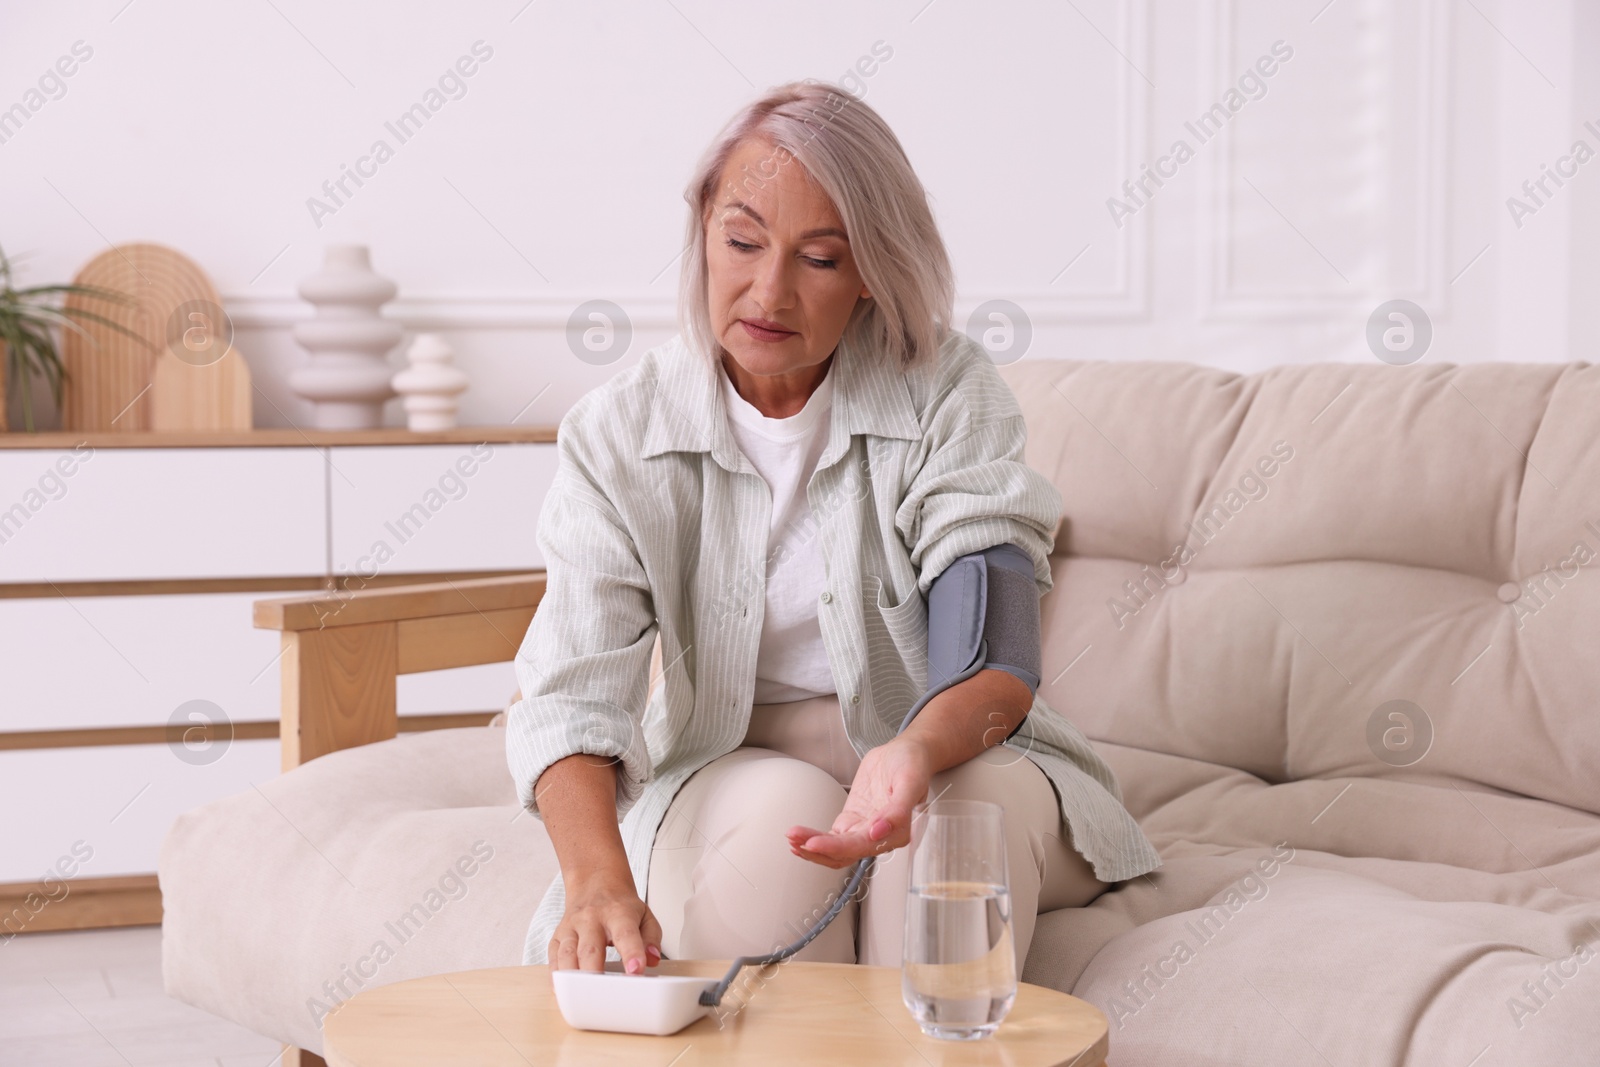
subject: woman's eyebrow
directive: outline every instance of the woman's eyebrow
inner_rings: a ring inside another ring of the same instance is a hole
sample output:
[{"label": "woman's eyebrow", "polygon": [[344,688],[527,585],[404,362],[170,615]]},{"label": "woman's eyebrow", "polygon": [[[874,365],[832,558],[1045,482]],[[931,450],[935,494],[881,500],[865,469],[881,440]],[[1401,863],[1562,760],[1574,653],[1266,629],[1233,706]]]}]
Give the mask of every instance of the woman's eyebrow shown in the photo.
[{"label": "woman's eyebrow", "polygon": [[[734,211],[747,215],[763,228],[767,228],[764,220],[760,214],[743,202],[735,200],[723,205],[724,211]],[[848,237],[846,233],[836,227],[827,227],[808,231],[800,235],[801,240],[828,236],[837,237],[848,242]]]}]

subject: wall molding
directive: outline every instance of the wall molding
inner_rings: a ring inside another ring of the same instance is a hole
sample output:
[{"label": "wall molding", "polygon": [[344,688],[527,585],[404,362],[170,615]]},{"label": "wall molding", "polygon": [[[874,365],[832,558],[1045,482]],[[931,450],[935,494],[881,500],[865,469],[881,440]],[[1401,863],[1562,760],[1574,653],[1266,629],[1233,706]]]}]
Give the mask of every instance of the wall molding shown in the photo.
[{"label": "wall molding", "polygon": [[[1064,294],[1047,290],[1019,293],[996,293],[974,299],[956,314],[957,323],[964,323],[972,308],[993,297],[1012,300],[1027,309],[1035,325],[1056,325],[1149,318],[1152,233],[1148,211],[1137,211],[1117,233],[1117,287],[1108,293]],[[1150,0],[1133,0],[1118,5],[1119,17],[1117,50],[1128,59],[1116,58],[1118,133],[1117,157],[1123,176],[1136,181],[1150,151],[1149,135],[1153,103],[1151,89],[1140,72],[1151,68],[1149,40]]]},{"label": "wall molding", "polygon": [[[1352,265],[1351,285],[1331,284],[1310,292],[1240,292],[1231,285],[1232,227],[1231,194],[1236,189],[1234,127],[1231,122],[1216,134],[1214,149],[1202,166],[1200,195],[1196,202],[1198,292],[1202,319],[1262,321],[1348,318],[1351,314],[1367,312],[1375,300],[1405,297],[1437,310],[1436,319],[1445,317],[1448,188],[1445,173],[1448,160],[1450,36],[1449,11],[1445,0],[1426,0],[1417,7],[1416,111],[1412,117],[1416,145],[1413,242],[1417,251],[1412,273],[1421,280],[1418,284],[1390,284],[1387,280],[1356,276]],[[1195,110],[1205,110],[1240,68],[1233,46],[1237,21],[1237,0],[1210,0],[1199,20],[1203,37]],[[1386,147],[1375,140],[1365,145],[1372,170],[1360,176],[1363,183],[1382,185],[1387,164]],[[1396,0],[1371,0],[1388,10],[1392,22],[1396,10],[1407,7]],[[1393,56],[1380,56],[1371,63],[1389,62],[1383,81],[1390,79],[1398,66]],[[1384,132],[1383,122],[1362,123],[1363,130]],[[1372,107],[1388,106],[1379,99]]]},{"label": "wall molding", "polygon": [[[564,330],[573,310],[590,299],[610,299],[625,309],[635,329],[676,328],[676,297],[653,292],[603,293],[588,291],[550,294],[456,293],[423,294],[398,298],[383,307],[383,316],[413,331],[525,329]],[[313,317],[313,307],[292,293],[263,294],[234,292],[222,294],[222,302],[236,329],[286,329]]]},{"label": "wall molding", "polygon": [[[1118,290],[1105,294],[1070,295],[1043,290],[986,292],[975,296],[958,296],[954,304],[955,323],[963,327],[974,308],[991,299],[1011,300],[1026,309],[1035,325],[1052,325],[1146,317],[1148,313],[1149,228],[1141,213],[1127,224],[1138,236],[1118,245],[1119,272],[1126,275]],[[396,300],[384,308],[383,317],[399,323],[405,330],[445,332],[510,330],[565,331],[571,311],[594,296],[588,294],[530,299],[489,295],[441,294]],[[237,330],[287,330],[313,316],[311,307],[290,294],[270,296],[223,294],[222,302]],[[678,331],[675,301],[665,302],[659,296],[622,293],[602,296],[625,309],[635,330]]]}]

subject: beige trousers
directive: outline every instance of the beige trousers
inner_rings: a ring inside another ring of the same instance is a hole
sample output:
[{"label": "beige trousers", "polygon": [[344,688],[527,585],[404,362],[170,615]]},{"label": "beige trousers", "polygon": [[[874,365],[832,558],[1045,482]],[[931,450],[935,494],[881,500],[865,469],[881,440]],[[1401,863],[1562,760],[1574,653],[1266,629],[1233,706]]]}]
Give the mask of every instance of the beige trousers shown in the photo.
[{"label": "beige trousers", "polygon": [[[645,900],[663,929],[662,952],[668,958],[722,958],[770,952],[799,938],[841,892],[852,871],[833,869],[793,856],[784,833],[794,824],[827,829],[842,808],[859,761],[846,736],[836,695],[789,703],[754,706],[743,745],[706,765],[687,780],[672,802],[654,839]],[[1066,839],[1054,790],[1041,770],[1020,752],[998,746],[933,777],[929,797],[994,801],[1003,806],[1019,978],[1039,911],[1087,904],[1106,888]],[[878,857],[857,900],[849,903],[828,928],[794,958],[804,960],[900,966],[910,849],[902,848]]]}]

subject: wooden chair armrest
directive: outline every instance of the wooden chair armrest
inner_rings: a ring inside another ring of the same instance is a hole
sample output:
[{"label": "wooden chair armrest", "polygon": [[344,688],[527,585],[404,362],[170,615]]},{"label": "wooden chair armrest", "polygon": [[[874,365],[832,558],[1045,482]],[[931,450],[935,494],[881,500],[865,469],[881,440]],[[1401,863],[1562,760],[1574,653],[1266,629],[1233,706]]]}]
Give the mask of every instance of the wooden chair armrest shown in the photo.
[{"label": "wooden chair armrest", "polygon": [[400,674],[512,660],[546,588],[544,571],[526,574],[261,600],[253,604],[254,627],[281,631],[282,706],[280,736],[285,771],[330,752],[397,736],[396,677]]},{"label": "wooden chair armrest", "polygon": [[263,629],[298,630],[440,616],[517,607],[536,608],[545,590],[545,571],[523,574],[409,585],[397,585],[352,592],[336,591],[254,602],[254,627]]}]

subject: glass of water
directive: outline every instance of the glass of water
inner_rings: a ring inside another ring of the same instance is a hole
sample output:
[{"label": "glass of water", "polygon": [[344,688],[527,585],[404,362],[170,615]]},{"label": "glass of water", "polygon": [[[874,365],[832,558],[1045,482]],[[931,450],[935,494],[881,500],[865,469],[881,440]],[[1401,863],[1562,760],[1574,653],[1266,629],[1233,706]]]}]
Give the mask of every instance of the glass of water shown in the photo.
[{"label": "glass of water", "polygon": [[1002,808],[994,803],[965,800],[938,800],[916,806],[913,819],[902,977],[903,1000],[925,1034],[943,1040],[973,1040],[992,1035],[1009,1011],[1017,993],[1017,972]]}]

